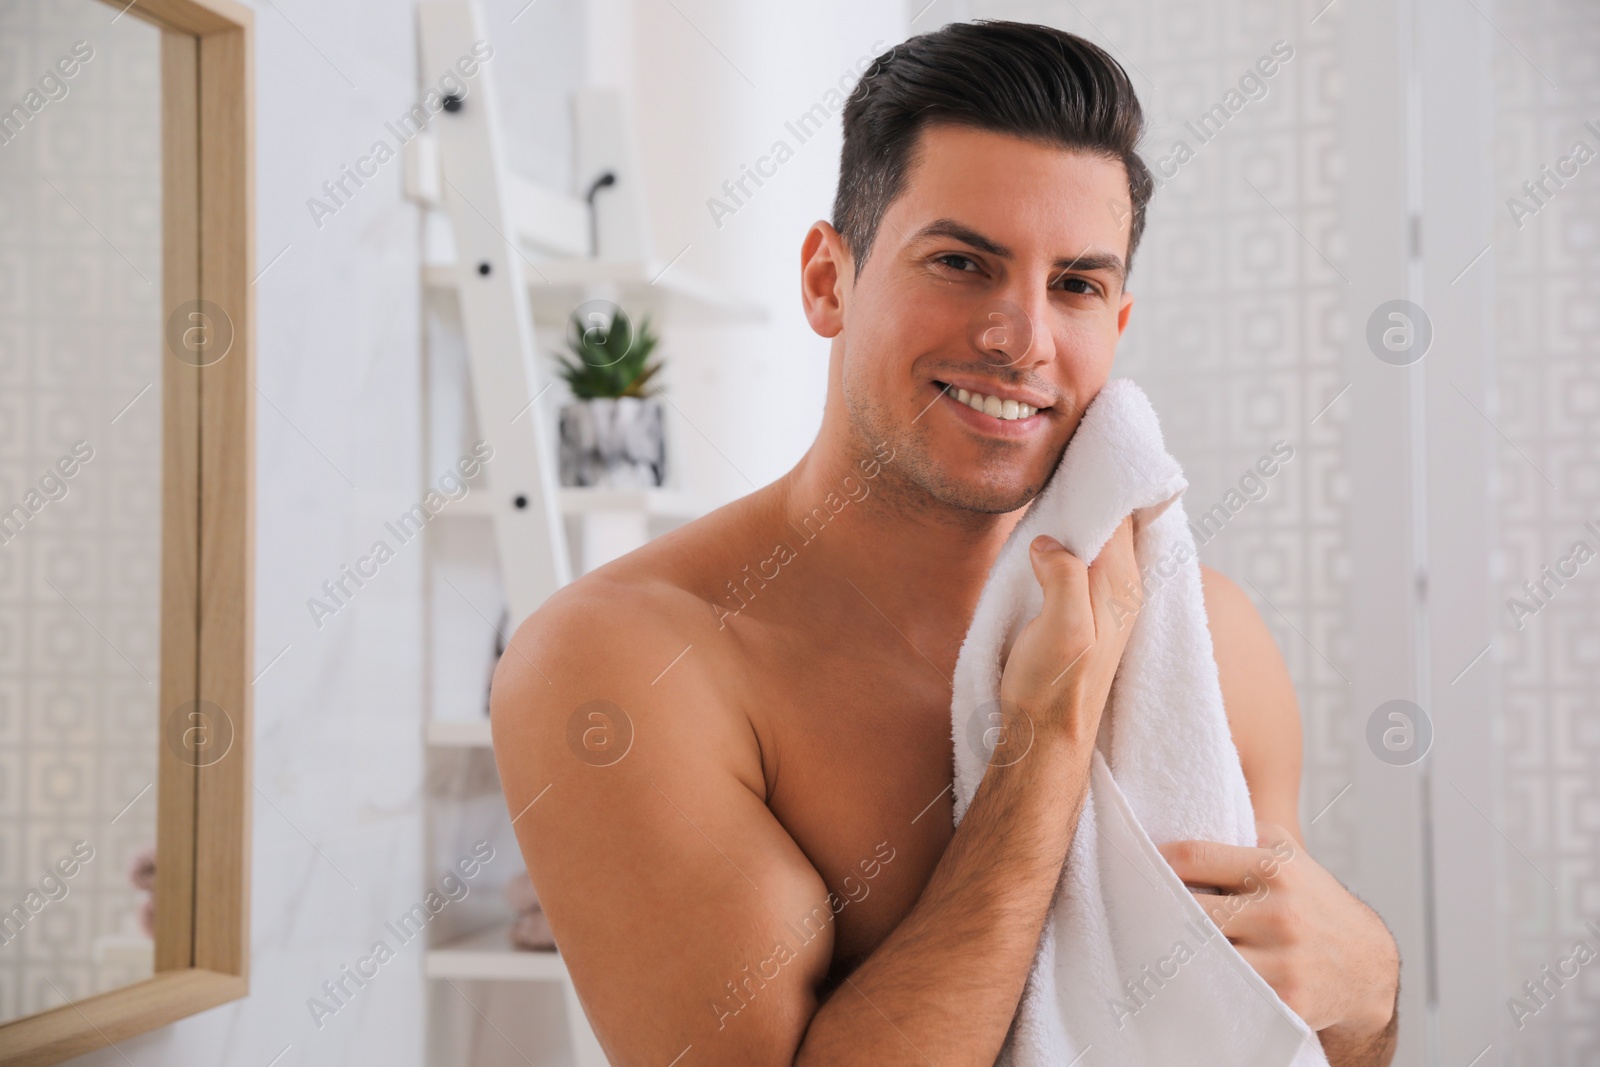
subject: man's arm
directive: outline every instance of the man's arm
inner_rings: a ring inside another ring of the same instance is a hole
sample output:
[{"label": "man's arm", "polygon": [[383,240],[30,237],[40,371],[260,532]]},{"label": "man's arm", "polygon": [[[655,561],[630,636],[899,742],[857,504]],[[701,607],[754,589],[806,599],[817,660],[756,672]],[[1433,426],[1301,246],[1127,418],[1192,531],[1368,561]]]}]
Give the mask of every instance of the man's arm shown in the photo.
[{"label": "man's arm", "polygon": [[[1242,850],[1204,842],[1178,842],[1160,849],[1186,882],[1257,896],[1264,880],[1268,893],[1237,908],[1212,908],[1223,931],[1283,999],[1317,1031],[1333,1067],[1382,1067],[1391,1061],[1397,1040],[1398,952],[1380,917],[1335,880],[1305,849],[1297,818],[1302,754],[1301,728],[1293,684],[1276,644],[1252,602],[1235,583],[1210,568],[1202,567],[1203,590],[1225,706],[1259,823],[1259,848]],[[1218,898],[1201,896],[1202,905]]]},{"label": "man's arm", "polygon": [[[820,1006],[818,992],[833,956],[826,886],[763,802],[760,752],[746,720],[719,704],[713,677],[699,675],[687,660],[654,685],[650,675],[679,652],[684,636],[652,632],[648,608],[570,589],[523,625],[497,670],[493,701],[495,752],[524,856],[592,1025],[612,1063],[657,1066],[674,1063],[761,1064],[993,1063],[1010,1026],[1081,807],[1095,732],[1127,634],[1112,618],[1111,593],[1136,575],[1127,524],[1089,569],[1052,541],[1035,552],[1035,569],[1045,587],[1045,608],[1019,638],[1006,667],[1001,696],[1024,708],[1034,724],[1033,747],[1012,766],[992,764],[922,896],[898,929]],[[572,717],[597,697],[624,709],[633,730],[628,753],[605,767],[574,753]]]},{"label": "man's arm", "polygon": [[[491,702],[495,755],[523,856],[591,1024],[611,1064],[787,1064],[817,1004],[815,995],[832,953],[833,923],[809,921],[818,905],[829,919],[825,882],[765,805],[760,749],[750,728],[702,669],[709,642],[670,600],[591,578],[562,590],[518,629],[496,669]],[[700,645],[662,673],[689,643]]]}]

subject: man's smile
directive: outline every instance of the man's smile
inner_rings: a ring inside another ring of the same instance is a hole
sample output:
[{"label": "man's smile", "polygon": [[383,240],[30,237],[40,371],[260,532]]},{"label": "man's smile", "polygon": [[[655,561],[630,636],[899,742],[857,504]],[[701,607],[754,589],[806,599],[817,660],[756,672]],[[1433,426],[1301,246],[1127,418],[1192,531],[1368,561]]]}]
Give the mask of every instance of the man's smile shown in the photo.
[{"label": "man's smile", "polygon": [[932,381],[931,386],[942,393],[942,399],[952,407],[952,414],[970,426],[987,434],[1009,438],[1025,437],[1045,423],[1052,409],[1051,405],[1040,402],[1043,398],[1026,390],[978,382],[974,379],[960,384],[946,381]]}]

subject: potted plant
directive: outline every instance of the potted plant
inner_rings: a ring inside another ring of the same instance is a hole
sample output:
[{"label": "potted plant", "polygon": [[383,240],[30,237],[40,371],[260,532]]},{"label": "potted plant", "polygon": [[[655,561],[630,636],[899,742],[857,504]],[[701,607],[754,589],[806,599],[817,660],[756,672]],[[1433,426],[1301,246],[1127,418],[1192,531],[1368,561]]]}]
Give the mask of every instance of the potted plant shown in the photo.
[{"label": "potted plant", "polygon": [[664,409],[651,383],[663,365],[649,360],[658,341],[646,316],[636,331],[628,314],[611,304],[599,312],[586,304],[570,316],[566,354],[557,354],[561,375],[571,389],[572,399],[560,411],[560,475],[563,486],[618,488],[649,488],[665,484]]}]

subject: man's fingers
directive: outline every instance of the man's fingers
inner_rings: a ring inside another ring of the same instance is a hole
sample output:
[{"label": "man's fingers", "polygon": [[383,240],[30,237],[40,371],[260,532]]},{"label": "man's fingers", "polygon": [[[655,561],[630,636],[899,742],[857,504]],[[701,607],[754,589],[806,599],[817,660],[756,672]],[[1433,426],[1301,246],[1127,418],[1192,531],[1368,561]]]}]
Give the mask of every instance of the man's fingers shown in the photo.
[{"label": "man's fingers", "polygon": [[1133,549],[1131,516],[1125,518],[1089,567],[1089,580],[1098,633],[1105,633],[1108,629],[1126,627],[1138,613],[1142,600],[1142,590],[1139,585],[1137,564]]},{"label": "man's fingers", "polygon": [[1030,561],[1044,594],[1044,604],[1041,615],[1060,621],[1071,621],[1080,613],[1088,598],[1088,572],[1081,560],[1070,552],[1057,539],[1041,534],[1030,543]]},{"label": "man's fingers", "polygon": [[1185,840],[1158,846],[1158,850],[1181,880],[1190,885],[1216,887],[1232,892],[1247,892],[1265,876],[1262,872],[1276,870],[1273,853],[1265,849],[1234,846],[1209,841]]},{"label": "man's fingers", "polygon": [[1265,900],[1270,891],[1263,882],[1256,882],[1251,889],[1238,893],[1217,894],[1197,892],[1192,895],[1226,938],[1238,945],[1259,943],[1264,941],[1269,923],[1264,909],[1256,906]]}]

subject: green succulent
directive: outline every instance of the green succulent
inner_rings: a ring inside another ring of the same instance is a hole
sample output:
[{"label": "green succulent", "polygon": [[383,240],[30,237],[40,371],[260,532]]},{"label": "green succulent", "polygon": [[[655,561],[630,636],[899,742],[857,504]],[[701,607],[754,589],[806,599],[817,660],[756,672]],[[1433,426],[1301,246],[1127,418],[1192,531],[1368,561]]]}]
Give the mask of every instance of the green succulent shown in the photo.
[{"label": "green succulent", "polygon": [[662,362],[649,363],[649,358],[659,339],[650,330],[649,316],[643,318],[636,333],[628,316],[618,311],[604,327],[595,322],[585,324],[575,312],[569,320],[568,354],[557,354],[561,374],[577,399],[651,396],[657,391],[648,385],[662,367]]}]

